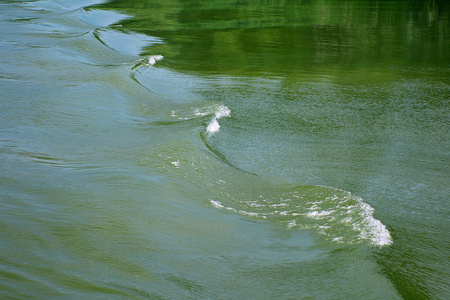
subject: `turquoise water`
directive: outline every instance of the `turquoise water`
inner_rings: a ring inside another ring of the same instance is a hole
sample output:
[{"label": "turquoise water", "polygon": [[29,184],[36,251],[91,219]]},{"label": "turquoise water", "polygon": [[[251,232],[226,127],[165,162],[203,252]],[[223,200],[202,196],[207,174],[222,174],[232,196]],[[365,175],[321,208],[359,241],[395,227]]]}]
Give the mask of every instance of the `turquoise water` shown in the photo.
[{"label": "turquoise water", "polygon": [[449,294],[449,152],[448,131],[450,88],[449,7],[446,1],[114,1],[4,1],[0,3],[0,298],[139,299],[446,299]]}]

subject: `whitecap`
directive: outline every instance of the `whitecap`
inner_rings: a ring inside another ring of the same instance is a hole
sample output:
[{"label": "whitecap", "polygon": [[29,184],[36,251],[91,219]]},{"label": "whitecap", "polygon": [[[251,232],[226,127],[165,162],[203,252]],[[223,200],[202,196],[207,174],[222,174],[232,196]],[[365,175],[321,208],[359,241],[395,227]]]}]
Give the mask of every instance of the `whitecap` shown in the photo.
[{"label": "whitecap", "polygon": [[361,238],[366,239],[370,239],[373,244],[379,246],[383,246],[392,244],[392,239],[390,234],[385,225],[378,220],[373,217],[373,213],[374,209],[368,204],[361,201],[361,206],[363,218],[364,222],[363,222],[362,226],[357,226],[360,225],[356,223],[355,226],[359,231],[360,229],[360,234]]},{"label": "whitecap", "polygon": [[211,121],[206,128],[206,131],[209,133],[214,133],[219,131],[220,130],[220,126],[216,118],[214,117]]},{"label": "whitecap", "polygon": [[180,166],[180,162],[176,161],[171,162],[172,165],[176,167],[179,167]]},{"label": "whitecap", "polygon": [[328,216],[334,212],[336,211],[332,210],[330,211],[316,211],[308,212],[306,215],[309,217],[313,218],[318,219]]},{"label": "whitecap", "polygon": [[320,234],[327,237],[331,242],[350,243],[368,242],[375,246],[386,246],[393,243],[389,230],[378,220],[373,217],[374,209],[360,198],[342,190],[323,186],[309,186],[296,188],[283,194],[262,196],[257,199],[234,199],[226,204],[210,202],[216,207],[255,217],[274,220],[283,224],[288,228],[314,229]]},{"label": "whitecap", "polygon": [[161,61],[164,57],[161,55],[152,55],[145,58],[141,58],[137,60],[135,65],[132,68],[133,71],[141,67],[146,67],[153,66],[157,61]]},{"label": "whitecap", "polygon": [[209,124],[207,125],[206,130],[209,134],[212,134],[218,132],[220,129],[220,125],[218,122],[219,119],[223,117],[229,117],[231,114],[231,112],[229,108],[223,105],[220,105],[211,120]]},{"label": "whitecap", "polygon": [[164,57],[161,55],[154,55],[147,57],[147,60],[145,62],[145,63],[147,66],[154,65],[157,61],[161,61]]}]

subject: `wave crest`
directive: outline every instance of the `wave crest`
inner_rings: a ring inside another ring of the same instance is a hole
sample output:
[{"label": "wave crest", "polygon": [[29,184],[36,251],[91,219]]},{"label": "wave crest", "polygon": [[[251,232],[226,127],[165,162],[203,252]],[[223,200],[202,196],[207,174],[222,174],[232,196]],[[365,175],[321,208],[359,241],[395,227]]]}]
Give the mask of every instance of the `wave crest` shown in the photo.
[{"label": "wave crest", "polygon": [[219,119],[223,117],[229,117],[231,114],[231,112],[229,108],[223,105],[220,105],[209,123],[206,128],[206,132],[210,134],[212,134],[219,131],[220,130],[220,126],[218,122]]},{"label": "wave crest", "polygon": [[319,186],[309,186],[307,187],[298,187],[279,196],[266,196],[260,195],[258,199],[246,200],[235,199],[228,204],[215,200],[210,199],[210,203],[215,207],[232,211],[245,215],[273,220],[283,224],[289,228],[315,229],[320,234],[337,243],[355,243],[365,241],[377,246],[384,246],[392,244],[392,239],[385,225],[373,217],[373,208],[359,197],[353,195],[349,192],[329,187]]}]

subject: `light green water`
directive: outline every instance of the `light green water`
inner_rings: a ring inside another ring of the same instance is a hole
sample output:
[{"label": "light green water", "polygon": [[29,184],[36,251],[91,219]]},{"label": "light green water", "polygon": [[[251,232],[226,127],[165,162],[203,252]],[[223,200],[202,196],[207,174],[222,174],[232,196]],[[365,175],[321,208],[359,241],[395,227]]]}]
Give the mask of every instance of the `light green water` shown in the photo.
[{"label": "light green water", "polygon": [[449,151],[448,132],[450,88],[449,7],[445,1],[117,1],[49,1],[4,1],[0,3],[0,294],[1,298],[138,299],[445,299],[449,293]]}]

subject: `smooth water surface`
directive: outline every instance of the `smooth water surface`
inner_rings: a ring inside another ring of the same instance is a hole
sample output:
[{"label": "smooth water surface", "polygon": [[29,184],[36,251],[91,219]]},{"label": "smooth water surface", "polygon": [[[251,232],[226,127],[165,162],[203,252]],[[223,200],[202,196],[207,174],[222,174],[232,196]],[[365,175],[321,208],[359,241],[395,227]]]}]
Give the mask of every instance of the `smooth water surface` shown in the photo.
[{"label": "smooth water surface", "polygon": [[0,5],[0,119],[0,294],[1,298],[140,299],[445,299],[449,294],[449,145],[448,136],[450,91],[449,6],[445,1],[325,1],[223,1],[136,0],[96,1],[96,0],[1,1]]}]

